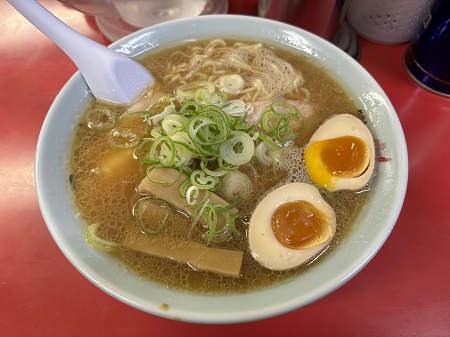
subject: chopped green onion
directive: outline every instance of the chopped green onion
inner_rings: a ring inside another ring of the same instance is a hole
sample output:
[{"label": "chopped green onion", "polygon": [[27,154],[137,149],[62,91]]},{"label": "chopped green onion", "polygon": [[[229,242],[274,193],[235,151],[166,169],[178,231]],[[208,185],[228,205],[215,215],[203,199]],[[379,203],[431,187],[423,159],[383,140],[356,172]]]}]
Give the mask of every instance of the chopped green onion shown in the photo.
[{"label": "chopped green onion", "polygon": [[[166,106],[162,112],[158,114],[152,115],[148,115],[150,116],[146,118],[147,122],[147,123],[151,124],[151,123],[155,126],[159,125],[159,124],[162,119],[170,114],[176,113],[176,110],[174,105],[172,104],[167,106]],[[158,106],[162,104],[160,103],[156,103]]]},{"label": "chopped green onion", "polygon": [[[300,116],[298,114],[298,110],[292,105],[286,102],[273,102],[270,108],[263,113],[260,123],[261,127],[265,133],[273,138],[273,140],[281,144],[285,144],[295,138],[300,133],[302,124]],[[293,126],[295,126],[296,131],[295,132]]]},{"label": "chopped green onion", "polygon": [[[146,128],[151,124],[151,130],[136,132],[136,138],[140,143],[134,153],[143,165],[147,165],[147,175],[154,167],[171,167],[187,174],[187,178],[178,187],[179,197],[188,205],[195,207],[193,226],[201,216],[209,229],[204,238],[210,242],[221,242],[226,240],[232,235],[239,235],[234,224],[237,217],[235,207],[240,199],[236,196],[246,198],[253,188],[250,179],[238,170],[240,166],[250,162],[254,156],[265,165],[279,159],[284,144],[295,136],[293,120],[300,121],[296,108],[285,102],[275,102],[263,114],[259,129],[254,125],[247,125],[246,116],[254,111],[254,105],[240,100],[227,100],[226,93],[217,91],[214,83],[205,81],[181,85],[176,91],[177,97],[164,99],[154,104],[145,112],[140,113],[145,119]],[[136,204],[136,213],[141,230],[147,233],[155,233],[162,229],[158,226],[154,228],[146,228],[141,213],[149,214],[159,199],[148,198]],[[223,193],[227,198],[235,200],[230,206],[211,203],[208,191],[214,191],[228,189],[229,193]],[[236,90],[240,90],[241,81],[240,74],[226,80],[236,82]],[[125,133],[122,138],[129,141],[123,143],[132,144],[132,133]],[[168,210],[168,206],[158,204],[164,216],[162,222],[166,221],[164,210]],[[175,181],[157,183],[172,185]],[[226,223],[217,228],[220,215],[220,224]],[[244,175],[246,179],[239,179],[240,175]],[[127,132],[135,130],[128,127]],[[120,134],[114,134],[119,139]],[[150,134],[147,139],[143,137]]]},{"label": "chopped green onion", "polygon": [[253,186],[252,182],[248,176],[244,173],[238,170],[230,172],[222,179],[222,183],[220,191],[224,198],[228,200],[233,200],[239,198],[246,199],[250,197],[253,190]]},{"label": "chopped green onion", "polygon": [[164,167],[171,167],[174,163],[176,159],[176,153],[175,144],[171,138],[167,136],[161,136],[154,141],[150,150],[149,159],[153,162],[158,162]]},{"label": "chopped green onion", "polygon": [[276,148],[272,147],[268,142],[260,142],[256,147],[255,152],[255,156],[259,162],[260,163],[267,166],[270,165],[275,164],[273,163],[277,161],[280,162],[282,161],[282,154],[283,152],[281,147]]},{"label": "chopped green onion", "polygon": [[198,151],[195,150],[195,146],[191,140],[186,132],[178,132],[170,136],[175,145],[176,156],[174,164],[174,167],[180,167],[184,165],[190,165],[194,156],[198,157],[199,155]]},{"label": "chopped green onion", "polygon": [[244,80],[240,75],[236,74],[232,74],[230,75],[226,75],[221,78],[220,81],[221,88],[226,92],[232,94],[237,94],[243,89],[245,85],[245,81]]},{"label": "chopped green onion", "polygon": [[158,126],[151,128],[150,134],[153,138],[157,138],[165,135],[164,132],[163,128],[159,126]]},{"label": "chopped green onion", "polygon": [[163,118],[162,122],[161,123],[162,129],[164,130],[165,134],[170,135],[172,132],[177,131],[182,129],[188,124],[189,120],[188,118],[179,115],[175,113],[172,113]]},{"label": "chopped green onion", "polygon": [[286,115],[284,116],[294,117],[298,115],[298,111],[297,108],[290,104],[286,102],[284,102],[276,101],[271,104],[271,109],[276,113],[280,115]]},{"label": "chopped green onion", "polygon": [[191,186],[190,183],[190,178],[188,177],[179,185],[178,189],[178,193],[181,199],[186,199],[187,189]]},{"label": "chopped green onion", "polygon": [[207,166],[207,161],[203,160],[201,160],[200,165],[201,169],[207,174],[214,177],[220,177],[225,175],[229,172],[227,170],[219,169],[214,170],[214,171],[209,169]]},{"label": "chopped green onion", "polygon": [[165,110],[168,104],[164,101],[160,101],[151,105],[147,110],[148,114],[146,117],[147,119],[160,114]]},{"label": "chopped green onion", "polygon": [[200,88],[195,92],[194,99],[197,104],[201,106],[212,105],[216,106],[220,108],[224,105],[224,100],[218,93],[214,92],[210,92],[206,89]]},{"label": "chopped green onion", "polygon": [[269,109],[267,109],[262,115],[260,123],[263,130],[268,133],[272,133],[275,130],[277,122],[278,122],[279,118],[274,114],[273,110]]},{"label": "chopped green onion", "polygon": [[133,147],[137,145],[148,130],[148,125],[145,120],[146,112],[133,112],[121,116],[117,121],[114,128],[108,133],[107,139],[111,146],[121,148],[129,148]]},{"label": "chopped green onion", "polygon": [[141,143],[136,152],[136,155],[142,164],[152,166],[156,166],[171,167],[174,163],[176,159],[176,155],[175,144],[171,138],[167,136],[162,136],[157,138],[147,138]]},{"label": "chopped green onion", "polygon": [[234,199],[233,203],[232,203],[227,206],[223,205],[224,206],[219,206],[219,210],[216,212],[219,214],[223,214],[221,213],[232,211],[237,205],[242,198],[239,196]]},{"label": "chopped green onion", "polygon": [[200,110],[200,106],[194,101],[186,101],[181,107],[178,113],[183,116],[187,116],[189,117],[193,114],[197,114]]},{"label": "chopped green onion", "polygon": [[220,153],[222,158],[227,162],[233,165],[241,165],[251,160],[254,154],[254,142],[250,135],[244,132],[240,131],[234,131],[231,138],[223,142],[220,147]]},{"label": "chopped green onion", "polygon": [[[203,217],[205,218],[208,225],[208,232],[204,233],[204,238],[209,242],[220,243],[228,240],[232,235],[231,231],[235,231],[234,225],[234,221],[237,216],[232,216],[229,211],[223,211],[221,210],[228,206],[217,204],[208,204],[205,208],[203,213]],[[226,225],[219,229],[217,229],[218,218],[219,214],[225,216],[227,220]]]},{"label": "chopped green onion", "polygon": [[100,130],[104,130],[113,127],[116,121],[115,115],[109,108],[98,107],[88,111],[87,116],[87,123],[88,127],[93,129]]},{"label": "chopped green onion", "polygon": [[235,165],[231,164],[226,161],[221,157],[219,157],[218,160],[219,168],[222,170],[229,171],[233,171],[239,168],[239,165]]},{"label": "chopped green onion", "polygon": [[191,173],[190,178],[191,184],[199,189],[206,190],[214,189],[214,187],[218,185],[219,181],[219,178],[211,176],[206,175],[204,171],[198,170],[196,170]]},{"label": "chopped green onion", "polygon": [[206,81],[200,81],[202,82],[198,82],[186,84],[182,85],[177,88],[176,93],[179,98],[183,100],[194,100],[196,93],[199,89],[206,89],[208,93],[213,93],[215,89],[214,83]]},{"label": "chopped green onion", "polygon": [[187,204],[192,206],[196,204],[197,204],[198,200],[197,199],[199,195],[199,188],[196,186],[191,186],[187,189],[186,194],[186,200]]},{"label": "chopped green onion", "polygon": [[120,116],[116,123],[115,128],[120,128],[126,130],[134,131],[137,134],[142,137],[147,132],[149,127],[146,121],[147,116],[149,112],[143,111],[134,112],[125,114]]},{"label": "chopped green onion", "polygon": [[141,138],[141,137],[134,132],[129,130],[126,130],[115,128],[109,132],[107,138],[108,141],[111,146],[119,148],[130,148],[135,146],[140,142]]},{"label": "chopped green onion", "polygon": [[195,217],[194,216],[194,220],[190,229],[190,231],[191,233],[194,227],[195,227],[199,220],[202,216],[205,209],[210,202],[210,200],[208,197],[206,200],[197,207],[194,213]]},{"label": "chopped green onion", "polygon": [[216,210],[215,205],[210,203],[206,207],[203,213],[203,217],[205,218],[208,225],[209,232],[207,238],[211,239],[214,234],[216,230],[218,220],[218,216]]},{"label": "chopped green onion", "polygon": [[165,201],[161,199],[148,197],[140,200],[135,206],[134,210],[137,220],[139,226],[142,232],[152,235],[158,234],[164,227],[167,222],[170,215],[171,210],[169,204]]},{"label": "chopped green onion", "polygon": [[118,247],[118,243],[101,238],[97,235],[98,224],[93,224],[88,227],[88,228],[86,232],[86,240],[89,244],[95,248],[105,252],[109,253],[113,251]]},{"label": "chopped green onion", "polygon": [[208,106],[201,112],[190,119],[187,129],[187,132],[190,138],[197,147],[201,153],[207,156],[217,156],[219,151],[219,146],[228,138],[229,132],[227,117],[220,109],[210,106]]},{"label": "chopped green onion", "polygon": [[252,103],[247,103],[242,100],[228,100],[230,101],[226,101],[222,107],[222,109],[227,115],[240,117],[245,116],[253,112],[254,111],[254,107]]}]

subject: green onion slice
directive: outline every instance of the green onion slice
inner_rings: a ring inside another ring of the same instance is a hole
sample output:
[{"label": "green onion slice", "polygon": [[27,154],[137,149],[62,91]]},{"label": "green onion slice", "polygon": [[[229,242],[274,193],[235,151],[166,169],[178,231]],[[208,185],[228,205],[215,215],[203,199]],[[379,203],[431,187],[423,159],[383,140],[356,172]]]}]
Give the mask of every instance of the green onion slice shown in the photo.
[{"label": "green onion slice", "polygon": [[210,176],[217,177],[221,177],[227,174],[230,171],[221,169],[220,168],[215,170],[211,170],[207,167],[208,163],[208,161],[206,160],[201,160],[200,162],[200,166],[203,171]]},{"label": "green onion slice", "polygon": [[227,117],[223,111],[216,107],[212,106],[207,106],[198,114],[191,118],[187,127],[187,132],[190,138],[202,156],[207,156],[216,157],[219,153],[219,145],[228,138],[230,130],[229,129]]},{"label": "green onion slice", "polygon": [[286,116],[293,117],[298,115],[298,111],[296,107],[286,102],[284,102],[276,101],[271,104],[271,108],[273,112],[274,112],[278,115],[282,115]]},{"label": "green onion slice", "polygon": [[231,138],[223,142],[220,147],[220,153],[222,158],[228,163],[235,165],[241,165],[251,160],[254,154],[254,142],[251,136],[247,133],[240,131],[234,131]]},{"label": "green onion slice", "polygon": [[[169,105],[164,107],[164,109],[162,112],[155,114],[149,114],[146,120],[148,124],[153,124],[154,126],[158,126],[160,125],[160,121],[164,119],[168,115],[176,113],[176,109],[174,105],[172,103]],[[160,103],[154,103],[157,105],[158,109],[164,103],[158,102]]]},{"label": "green onion slice", "polygon": [[171,138],[166,136],[164,136],[155,140],[151,150],[150,155],[151,160],[157,158],[160,164],[164,167],[172,167],[176,159],[176,151],[175,144]]},{"label": "green onion slice", "polygon": [[228,100],[230,101],[226,101],[222,107],[222,110],[228,115],[232,116],[241,117],[246,116],[254,111],[254,107],[252,103],[247,102],[247,103],[242,100]]},{"label": "green onion slice", "polygon": [[201,82],[190,83],[179,86],[176,90],[176,93],[179,98],[184,100],[188,99],[189,100],[194,100],[196,93],[199,89],[205,89],[207,92],[212,93],[215,91],[215,87],[213,83],[208,81],[199,81]]},{"label": "green onion slice", "polygon": [[286,102],[273,102],[270,108],[263,113],[260,123],[262,130],[275,141],[283,145],[292,140],[299,134],[302,128],[302,122],[296,107]]},{"label": "green onion slice", "polygon": [[204,190],[208,190],[213,189],[217,186],[219,182],[219,178],[217,177],[209,176],[205,174],[206,173],[201,170],[196,170],[191,173],[190,178],[191,184],[199,189]]},{"label": "green onion slice", "polygon": [[86,240],[89,244],[95,248],[105,252],[109,253],[113,251],[119,246],[118,243],[104,239],[98,236],[97,234],[98,224],[93,224],[88,227],[88,228],[86,232]]},{"label": "green onion slice", "polygon": [[196,114],[201,110],[199,105],[194,101],[190,100],[191,101],[186,101],[181,107],[178,113],[183,116],[189,117]]},{"label": "green onion slice", "polygon": [[108,129],[114,126],[116,119],[115,115],[109,108],[98,107],[88,111],[87,116],[87,121],[88,127],[94,129],[99,130],[103,130]]},{"label": "green onion slice", "polygon": [[138,224],[142,232],[147,233],[145,234],[155,235],[161,232],[168,220],[170,215],[171,209],[168,203],[162,199],[147,197],[138,201],[138,202],[135,206],[134,212],[137,219]]},{"label": "green onion slice", "polygon": [[193,205],[197,204],[198,200],[197,199],[199,195],[199,188],[196,186],[191,186],[187,189],[186,194],[186,201],[188,205],[193,206]]},{"label": "green onion slice", "polygon": [[166,135],[168,135],[176,131],[182,130],[188,123],[189,119],[183,116],[173,113],[174,114],[170,114],[163,118],[161,125]]},{"label": "green onion slice", "polygon": [[146,121],[147,116],[149,112],[143,111],[133,112],[124,114],[120,116],[114,128],[118,128],[135,132],[139,136],[143,137],[146,132],[147,132],[149,127]]},{"label": "green onion slice", "polygon": [[229,93],[232,94],[237,94],[244,88],[245,84],[245,82],[243,78],[238,74],[232,74],[228,75],[225,75],[221,77],[220,81],[220,85],[224,91]]},{"label": "green onion slice", "polygon": [[175,144],[171,138],[167,136],[162,136],[154,139],[152,138],[147,138],[141,143],[136,152],[136,155],[140,161],[144,165],[164,167],[172,167],[176,159],[176,153]]},{"label": "green onion slice", "polygon": [[141,137],[133,131],[118,128],[114,128],[107,134],[107,139],[110,145],[117,148],[130,148],[136,146],[141,141]]},{"label": "green onion slice", "polygon": [[195,92],[194,99],[197,104],[201,106],[212,105],[213,105],[219,108],[223,106],[225,102],[223,98],[218,93],[214,92],[209,92],[209,90],[202,88],[200,88]]}]

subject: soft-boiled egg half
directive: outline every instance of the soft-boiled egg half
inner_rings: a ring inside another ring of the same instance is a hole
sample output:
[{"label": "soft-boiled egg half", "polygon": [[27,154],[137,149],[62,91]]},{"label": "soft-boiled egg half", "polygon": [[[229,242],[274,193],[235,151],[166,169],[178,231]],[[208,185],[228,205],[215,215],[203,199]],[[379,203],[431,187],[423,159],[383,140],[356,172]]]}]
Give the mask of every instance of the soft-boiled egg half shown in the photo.
[{"label": "soft-boiled egg half", "polygon": [[296,267],[309,261],[325,249],[335,234],[336,226],[336,216],[334,210],[323,198],[317,188],[312,185],[304,183],[290,183],[274,190],[265,197],[258,205],[251,216],[248,233],[250,250],[254,258],[262,265],[273,270],[286,270]]},{"label": "soft-boiled egg half", "polygon": [[331,191],[335,191],[344,189],[357,190],[363,187],[369,180],[373,173],[375,158],[375,151],[373,138],[371,133],[363,122],[355,116],[347,114],[342,114],[333,117],[325,121],[314,133],[306,147],[305,156],[306,167],[310,177],[314,183]]}]

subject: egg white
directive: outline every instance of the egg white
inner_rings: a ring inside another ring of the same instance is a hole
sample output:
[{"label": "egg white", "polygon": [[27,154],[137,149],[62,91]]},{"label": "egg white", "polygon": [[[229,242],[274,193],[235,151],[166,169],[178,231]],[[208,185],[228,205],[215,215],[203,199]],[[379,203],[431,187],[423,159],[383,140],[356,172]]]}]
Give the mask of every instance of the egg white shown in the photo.
[{"label": "egg white", "polygon": [[[304,183],[292,183],[283,186],[269,193],[258,205],[255,209],[250,220],[248,238],[249,236],[249,244],[252,256],[262,265],[273,270],[284,270],[296,267],[309,261],[323,250],[329,244],[335,233],[336,227],[336,216],[333,209],[322,197],[319,191],[314,186]],[[331,230],[331,235],[326,241],[322,243],[307,249],[293,249],[283,246],[276,238],[272,230],[272,216],[275,210],[281,205],[288,202],[291,202],[301,200],[308,201],[322,212],[326,217]]]},{"label": "egg white", "polygon": [[375,161],[375,148],[373,138],[371,133],[365,124],[361,120],[354,116],[349,114],[340,114],[342,115],[337,115],[325,121],[315,132],[312,136],[306,148],[316,142],[336,138],[347,136],[352,136],[361,139],[366,145],[368,150],[367,167],[360,175],[353,177],[334,177],[331,183],[326,188],[331,191],[335,191],[344,189],[357,190],[367,184],[373,173]]}]

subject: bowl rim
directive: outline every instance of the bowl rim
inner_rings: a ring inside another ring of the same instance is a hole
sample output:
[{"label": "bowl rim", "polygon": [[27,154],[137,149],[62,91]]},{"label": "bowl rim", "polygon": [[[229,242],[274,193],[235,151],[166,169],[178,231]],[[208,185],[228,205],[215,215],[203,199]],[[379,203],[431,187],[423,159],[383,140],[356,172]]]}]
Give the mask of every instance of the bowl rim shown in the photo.
[{"label": "bowl rim", "polygon": [[[250,35],[268,34],[265,43],[279,44],[308,53],[320,61],[334,62],[338,68],[353,67],[359,72],[350,76],[359,76],[365,79],[367,87],[371,89],[363,104],[375,104],[379,111],[385,110],[388,114],[385,122],[397,130],[392,150],[404,158],[393,158],[396,181],[393,197],[397,203],[385,219],[386,223],[367,245],[361,244],[350,253],[352,260],[342,270],[334,271],[333,278],[319,284],[314,292],[306,293],[298,297],[286,296],[276,299],[272,297],[280,295],[279,286],[248,293],[232,295],[201,295],[208,304],[203,310],[196,310],[195,304],[177,308],[176,305],[167,312],[160,309],[153,299],[142,298],[109,278],[114,276],[117,270],[95,270],[90,263],[95,259],[110,262],[107,257],[92,251],[86,256],[80,257],[67,239],[65,229],[58,226],[58,219],[54,213],[54,201],[61,197],[59,188],[51,179],[55,172],[54,164],[48,161],[48,147],[57,146],[62,151],[66,145],[56,143],[49,132],[57,118],[61,124],[67,119],[76,120],[74,116],[59,116],[62,102],[76,90],[78,95],[73,104],[79,114],[90,94],[79,72],[75,73],[62,89],[53,102],[43,123],[36,147],[35,170],[35,182],[39,206],[48,229],[61,251],[77,270],[95,285],[115,298],[133,307],[160,317],[198,323],[239,323],[259,320],[283,314],[308,305],[333,292],[354,277],[375,255],[385,242],[393,229],[401,210],[406,192],[408,176],[408,166],[406,142],[400,122],[394,108],[383,90],[373,78],[363,67],[344,52],[327,41],[300,28],[272,20],[255,17],[236,15],[210,15],[176,20],[145,28],[113,43],[110,47],[138,59],[144,52],[137,43],[143,39],[153,39],[152,49],[156,50],[167,47],[158,39],[180,29],[185,29],[183,42],[194,38],[193,34],[189,32],[210,27],[204,38],[223,28],[225,24],[231,24],[232,35],[240,32],[236,30],[245,27],[254,27],[243,33],[246,39],[251,40]],[[239,303],[254,301],[253,305],[245,304],[239,310],[229,311],[215,311],[211,308],[234,304],[237,296]],[[174,291],[169,296],[174,301],[195,300],[195,295]],[[164,286],[152,285],[156,290],[151,295],[157,297],[159,292],[165,292]],[[298,285],[290,281],[282,286],[294,290]],[[261,307],[267,302],[261,300],[261,296],[268,299],[272,304],[267,307]],[[53,159],[65,161],[66,159],[56,155]],[[79,235],[85,235],[81,228],[76,230]],[[72,221],[80,221],[75,214]],[[140,287],[140,283],[136,281],[133,285]],[[66,131],[73,130],[72,124]],[[331,255],[326,259],[335,260]],[[204,39],[195,35],[196,39]]]}]

